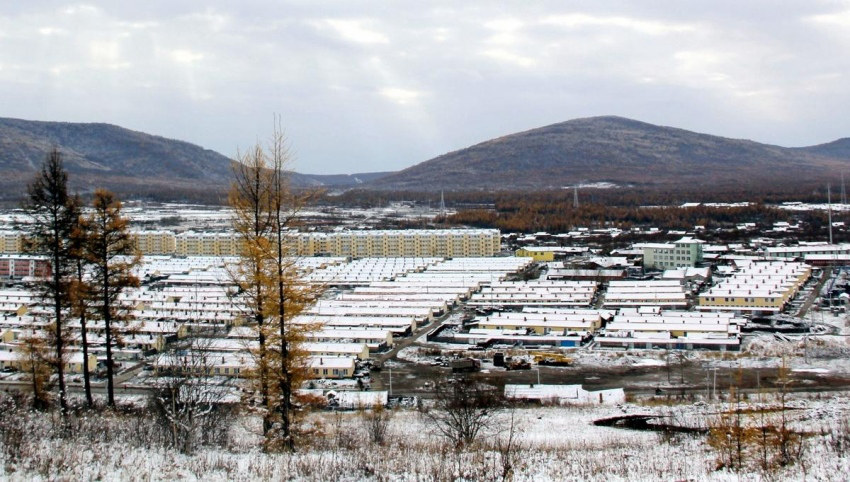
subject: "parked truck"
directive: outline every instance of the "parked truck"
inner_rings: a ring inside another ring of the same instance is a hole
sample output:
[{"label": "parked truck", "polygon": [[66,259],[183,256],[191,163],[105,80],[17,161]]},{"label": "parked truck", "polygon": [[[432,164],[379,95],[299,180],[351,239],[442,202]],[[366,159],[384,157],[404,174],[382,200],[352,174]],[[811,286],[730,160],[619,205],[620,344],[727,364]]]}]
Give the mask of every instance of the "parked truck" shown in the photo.
[{"label": "parked truck", "polygon": [[534,354],[534,362],[539,365],[548,366],[568,366],[572,364],[573,359],[561,353],[549,352],[541,352]]},{"label": "parked truck", "polygon": [[471,358],[466,358],[452,361],[450,365],[453,373],[463,373],[474,372],[479,371],[481,365],[479,360]]}]

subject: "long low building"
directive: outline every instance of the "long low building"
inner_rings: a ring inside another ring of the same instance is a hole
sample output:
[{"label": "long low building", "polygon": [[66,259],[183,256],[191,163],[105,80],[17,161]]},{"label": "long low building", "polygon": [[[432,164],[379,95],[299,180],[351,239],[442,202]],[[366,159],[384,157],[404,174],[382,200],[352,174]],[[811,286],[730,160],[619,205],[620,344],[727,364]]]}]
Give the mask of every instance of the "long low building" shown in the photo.
[{"label": "long low building", "polygon": [[[194,340],[190,349],[206,352],[244,353],[257,353],[259,344],[255,337],[251,339],[229,338],[204,338]],[[303,342],[298,347],[313,356],[341,356],[354,357],[362,360],[369,357],[368,346],[364,343],[325,343]]]},{"label": "long low building", "polygon": [[593,391],[584,390],[581,385],[561,385],[539,384],[530,385],[524,384],[506,384],[504,390],[505,398],[509,400],[529,401],[540,403],[553,403],[561,405],[592,405],[605,404],[609,405],[625,403],[625,393],[622,388]]},{"label": "long low building", "polygon": [[803,259],[811,255],[834,256],[845,256],[850,255],[850,244],[836,244],[814,243],[804,244],[796,246],[790,246],[768,247],[764,249],[764,256],[771,259]]},{"label": "long low building", "polygon": [[740,328],[745,323],[744,319],[735,317],[730,313],[716,313],[685,311],[674,311],[625,309],[620,311],[595,339],[596,343],[603,347],[688,349],[699,348],[718,349],[722,351],[739,349],[740,344]]},{"label": "long low building", "polygon": [[544,313],[522,312],[497,312],[490,315],[474,319],[472,323],[482,329],[509,330],[518,330],[541,335],[566,335],[570,333],[585,334],[598,330],[601,326],[603,321],[603,314],[596,310],[563,310],[563,311]]},{"label": "long low building", "polygon": [[[0,369],[4,369],[9,368],[18,371],[26,371],[31,366],[21,347],[15,344],[5,344],[0,344]],[[66,373],[75,374],[83,374],[84,357],[82,352],[72,352],[68,356],[65,362],[64,367]],[[90,373],[96,372],[97,366],[97,357],[90,353],[88,357],[88,368]]]},{"label": "long low building", "polygon": [[472,320],[470,330],[438,335],[443,339],[457,343],[488,345],[498,344],[546,345],[550,346],[573,347],[578,346],[589,339],[592,333],[599,329],[605,321],[613,316],[614,311],[570,308],[527,307],[521,312],[495,312],[488,316],[479,316]]},{"label": "long low building", "polygon": [[388,330],[368,329],[336,329],[327,328],[317,331],[308,333],[306,336],[308,342],[329,343],[363,343],[367,345],[371,351],[376,351],[391,347],[393,344],[393,339],[392,332]]},{"label": "long low building", "polygon": [[472,306],[491,306],[495,305],[508,306],[589,306],[592,302],[597,290],[597,283],[590,281],[543,281],[498,282],[482,288],[480,292],[473,295],[468,304]]},{"label": "long low building", "polygon": [[[164,354],[159,356],[154,363],[154,368],[158,375],[176,374],[181,375],[210,376],[238,377],[243,378],[249,375],[256,365],[253,357],[249,354],[202,352],[195,351],[191,354],[183,355]],[[307,369],[314,378],[341,379],[353,377],[356,366],[356,358],[344,356],[310,356],[307,360]]]},{"label": "long low building", "polygon": [[661,280],[657,281],[611,281],[605,294],[603,306],[607,308],[622,308],[648,306],[654,306],[675,309],[685,309],[688,304],[687,295],[681,283],[675,280]]},{"label": "long low building", "polygon": [[727,311],[735,313],[768,314],[781,312],[811,276],[812,268],[804,263],[776,261],[747,263],[740,261],[741,266],[732,276],[723,280],[698,297],[698,310],[717,311]]},{"label": "long low building", "polygon": [[333,329],[334,328],[357,329],[374,329],[390,331],[395,336],[405,336],[409,335],[417,328],[416,317],[372,316],[332,316],[310,315],[300,315],[292,318],[292,323],[302,325],[311,325],[323,328]]}]

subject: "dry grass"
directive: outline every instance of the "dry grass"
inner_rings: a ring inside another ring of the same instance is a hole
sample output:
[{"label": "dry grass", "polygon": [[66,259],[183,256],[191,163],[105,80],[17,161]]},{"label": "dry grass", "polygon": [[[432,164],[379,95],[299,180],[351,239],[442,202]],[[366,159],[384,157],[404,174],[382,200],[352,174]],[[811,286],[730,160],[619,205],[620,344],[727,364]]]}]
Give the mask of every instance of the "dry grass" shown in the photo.
[{"label": "dry grass", "polygon": [[[259,449],[257,416],[243,414],[232,420],[228,441],[200,448],[193,456],[182,455],[168,445],[168,439],[144,412],[80,412],[73,419],[71,436],[64,436],[53,413],[36,413],[8,403],[8,398],[0,394],[0,469],[0,479],[23,480],[173,480],[177,479],[230,480],[384,481],[531,480],[726,480],[734,475],[717,469],[715,454],[706,449],[706,437],[662,434],[592,426],[593,419],[623,413],[617,408],[558,407],[519,409],[514,413],[518,420],[516,444],[507,453],[503,444],[508,420],[467,449],[459,451],[428,427],[426,420],[415,412],[401,411],[392,416],[382,445],[371,443],[368,423],[361,412],[313,413],[307,420],[315,435],[294,453],[264,453]],[[836,417],[823,425],[822,433],[806,439],[805,461],[817,460],[822,480],[850,467],[846,454],[847,425],[839,423],[845,412],[835,411]],[[774,480],[801,479],[815,464],[803,463],[779,468],[769,476]],[[664,411],[689,410],[687,405],[679,405]],[[761,476],[757,469],[751,469],[750,476]],[[645,406],[631,410],[646,411],[653,407]],[[810,478],[818,479],[817,473],[808,472]]]}]

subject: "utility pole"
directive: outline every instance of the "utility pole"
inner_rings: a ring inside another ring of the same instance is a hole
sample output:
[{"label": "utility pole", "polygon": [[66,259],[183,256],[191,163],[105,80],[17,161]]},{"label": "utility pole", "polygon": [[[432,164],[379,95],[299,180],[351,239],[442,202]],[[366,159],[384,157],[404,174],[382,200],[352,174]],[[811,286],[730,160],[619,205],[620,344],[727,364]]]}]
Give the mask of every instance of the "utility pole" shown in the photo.
[{"label": "utility pole", "polygon": [[712,369],[713,371],[712,396],[712,399],[716,399],[716,381],[717,369],[716,367]]},{"label": "utility pole", "polygon": [[573,208],[577,209],[579,207],[578,192],[577,187],[578,189],[578,185],[574,185],[574,193]]},{"label": "utility pole", "polygon": [[809,362],[808,341],[808,335],[812,325],[814,324],[814,311],[812,306],[811,311],[811,323],[808,331],[804,335],[804,354],[805,362],[808,366]]},{"label": "utility pole", "polygon": [[392,371],[391,367],[388,368],[389,372],[389,396],[392,397]]},{"label": "utility pole", "polygon": [[833,244],[832,222],[831,209],[831,201],[830,184],[827,185],[828,203],[828,212],[829,234],[829,245]]}]

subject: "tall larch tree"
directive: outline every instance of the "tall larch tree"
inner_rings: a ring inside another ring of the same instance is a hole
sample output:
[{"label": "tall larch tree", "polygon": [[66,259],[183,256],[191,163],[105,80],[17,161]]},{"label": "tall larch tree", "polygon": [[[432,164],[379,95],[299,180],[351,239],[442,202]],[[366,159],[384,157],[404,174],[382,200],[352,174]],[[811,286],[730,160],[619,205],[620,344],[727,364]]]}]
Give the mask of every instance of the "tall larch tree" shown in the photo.
[{"label": "tall larch tree", "polygon": [[92,273],[91,287],[94,310],[97,317],[103,321],[105,339],[108,407],[115,408],[114,387],[114,367],[113,348],[119,338],[116,324],[126,324],[129,320],[129,309],[120,302],[120,295],[125,289],[138,286],[139,281],[132,273],[132,268],[141,261],[134,241],[128,230],[128,220],[121,215],[122,203],[112,192],[99,188],[95,193],[92,205],[92,213],[84,220],[87,232],[85,247],[86,259],[91,263]]},{"label": "tall larch tree", "polygon": [[270,371],[267,338],[268,327],[267,318],[270,294],[267,269],[270,236],[272,224],[270,204],[271,192],[270,172],[267,168],[264,151],[259,144],[247,152],[238,154],[233,166],[233,180],[228,201],[234,212],[233,226],[240,242],[240,260],[231,274],[234,281],[239,288],[238,303],[245,310],[244,315],[257,334],[258,345],[253,354],[255,365],[252,378],[258,388],[263,420],[263,435],[267,440],[272,426],[272,414],[270,388]]},{"label": "tall larch tree", "polygon": [[25,251],[30,254],[44,256],[50,262],[50,273],[36,284],[36,290],[43,303],[50,308],[50,323],[51,327],[48,338],[52,351],[50,362],[57,375],[60,408],[63,416],[68,416],[68,407],[64,372],[68,351],[69,337],[66,328],[66,317],[70,302],[69,298],[70,280],[73,268],[73,261],[71,251],[71,237],[79,222],[80,207],[76,197],[68,195],[68,179],[59,150],[54,148],[50,153],[32,183],[28,187],[28,196],[23,207],[32,219],[24,244]]},{"label": "tall larch tree", "polygon": [[294,392],[308,375],[308,357],[301,347],[306,335],[314,327],[290,323],[292,318],[302,312],[306,306],[312,303],[317,293],[317,288],[306,284],[299,276],[294,249],[289,242],[289,232],[297,223],[300,212],[317,193],[310,192],[297,193],[291,189],[289,178],[292,155],[284,132],[276,118],[275,127],[269,147],[269,166],[271,171],[272,191],[271,203],[272,213],[273,268],[272,277],[275,294],[273,301],[275,322],[277,326],[278,363],[277,368],[279,399],[277,405],[280,417],[281,431],[280,437],[285,449],[294,450],[295,446],[294,422],[295,418],[293,399]]},{"label": "tall larch tree", "polygon": [[248,303],[251,317],[257,328],[260,345],[257,358],[257,377],[264,409],[264,432],[268,447],[295,448],[295,414],[293,398],[295,391],[308,375],[308,354],[300,348],[307,332],[315,328],[308,325],[293,325],[290,320],[315,298],[318,290],[304,283],[296,267],[296,260],[288,243],[288,234],[302,208],[316,193],[294,193],[289,187],[287,170],[291,158],[284,133],[276,122],[274,134],[267,146],[257,145],[244,156],[240,156],[234,168],[235,178],[230,200],[235,212],[234,228],[240,233],[243,253],[238,271],[242,295]]}]

